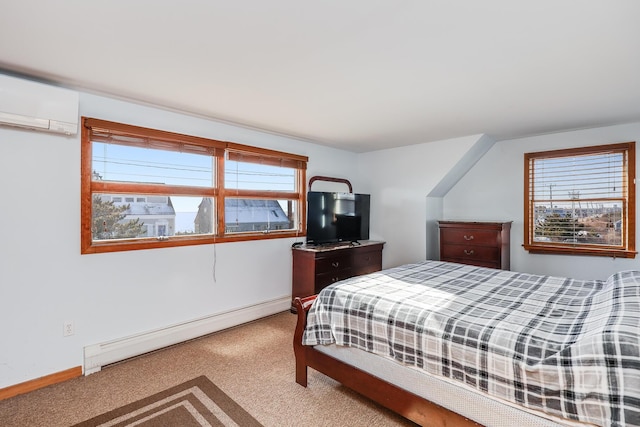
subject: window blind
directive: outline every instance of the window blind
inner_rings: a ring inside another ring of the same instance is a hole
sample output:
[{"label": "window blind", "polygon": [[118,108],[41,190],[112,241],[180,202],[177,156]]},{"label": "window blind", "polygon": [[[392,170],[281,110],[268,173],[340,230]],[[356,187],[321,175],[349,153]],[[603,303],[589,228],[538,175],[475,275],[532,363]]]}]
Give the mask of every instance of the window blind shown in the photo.
[{"label": "window blind", "polygon": [[91,141],[155,149],[213,156],[223,156],[226,145],[225,142],[200,138],[192,136],[174,133],[129,125],[125,125],[96,119],[86,118],[84,124],[89,129]]},{"label": "window blind", "polygon": [[629,204],[636,189],[630,190],[635,176],[630,165],[630,152],[635,152],[632,143],[525,154],[526,176],[526,228],[525,248],[548,247],[590,248],[596,251],[603,249],[628,250],[632,238],[630,231],[635,225],[635,208]]}]

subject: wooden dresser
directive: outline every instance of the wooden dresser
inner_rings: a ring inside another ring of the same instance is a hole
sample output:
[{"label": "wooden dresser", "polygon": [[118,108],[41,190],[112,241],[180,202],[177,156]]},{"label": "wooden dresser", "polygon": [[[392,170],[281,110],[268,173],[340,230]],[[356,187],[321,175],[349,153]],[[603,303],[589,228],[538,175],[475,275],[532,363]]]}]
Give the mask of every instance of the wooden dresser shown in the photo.
[{"label": "wooden dresser", "polygon": [[505,222],[439,221],[440,251],[440,260],[507,270],[510,270],[510,235],[511,221]]},{"label": "wooden dresser", "polygon": [[302,246],[293,248],[292,301],[296,297],[304,297],[316,294],[325,287],[337,281],[351,277],[381,270],[382,266],[382,253],[384,242],[376,241],[361,241],[360,245],[353,245],[345,244],[325,246]]}]

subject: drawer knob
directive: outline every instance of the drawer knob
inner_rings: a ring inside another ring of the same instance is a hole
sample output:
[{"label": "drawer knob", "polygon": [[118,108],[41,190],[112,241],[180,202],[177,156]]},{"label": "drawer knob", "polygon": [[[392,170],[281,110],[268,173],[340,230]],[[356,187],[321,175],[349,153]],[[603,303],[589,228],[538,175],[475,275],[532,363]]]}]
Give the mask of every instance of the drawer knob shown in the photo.
[{"label": "drawer knob", "polygon": [[474,250],[466,250],[465,248],[464,253],[467,255],[472,255],[474,254]]},{"label": "drawer knob", "polygon": [[473,235],[467,236],[469,235],[465,235],[463,236],[465,240],[469,241],[474,239],[474,236]]},{"label": "drawer knob", "polygon": [[340,280],[339,279],[338,277],[333,277],[331,280],[332,283],[334,283]]},{"label": "drawer knob", "polygon": [[332,267],[337,268],[339,267],[339,262],[337,261],[335,261],[331,263]]}]

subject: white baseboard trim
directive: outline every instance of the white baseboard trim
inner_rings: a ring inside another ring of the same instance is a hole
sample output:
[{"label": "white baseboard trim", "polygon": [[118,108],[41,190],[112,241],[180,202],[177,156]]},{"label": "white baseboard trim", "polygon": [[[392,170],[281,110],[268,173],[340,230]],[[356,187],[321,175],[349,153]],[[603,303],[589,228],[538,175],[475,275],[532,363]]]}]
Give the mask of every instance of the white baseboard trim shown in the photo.
[{"label": "white baseboard trim", "polygon": [[155,330],[84,347],[84,376],[100,371],[103,366],[142,354],[225,329],[288,310],[291,306],[291,298],[287,296],[258,304],[228,311]]}]

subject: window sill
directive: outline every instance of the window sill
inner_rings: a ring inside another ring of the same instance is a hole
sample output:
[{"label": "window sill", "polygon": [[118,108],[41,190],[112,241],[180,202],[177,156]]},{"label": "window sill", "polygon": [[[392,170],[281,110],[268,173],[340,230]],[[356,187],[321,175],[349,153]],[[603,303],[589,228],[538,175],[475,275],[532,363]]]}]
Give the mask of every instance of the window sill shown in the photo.
[{"label": "window sill", "polygon": [[134,240],[114,242],[94,242],[80,249],[82,254],[104,253],[161,248],[222,243],[231,242],[254,241],[284,238],[298,238],[305,235],[305,233],[292,231],[274,231],[267,233],[241,233],[220,237],[206,236],[185,238],[180,236],[173,236],[160,240],[154,239]]},{"label": "window sill", "polygon": [[534,245],[522,244],[524,249],[533,254],[577,255],[586,256],[598,256],[616,258],[635,258],[637,253],[635,250],[604,248],[596,248],[592,247],[582,248],[578,248],[571,246]]}]

